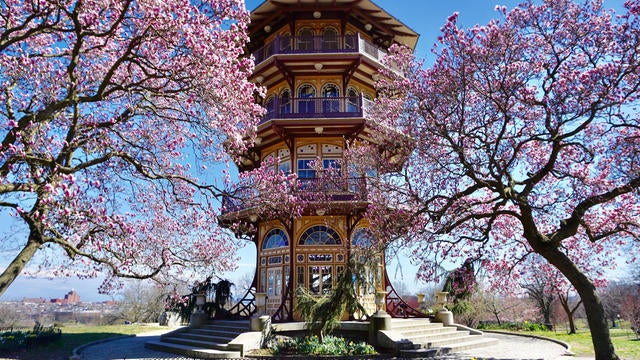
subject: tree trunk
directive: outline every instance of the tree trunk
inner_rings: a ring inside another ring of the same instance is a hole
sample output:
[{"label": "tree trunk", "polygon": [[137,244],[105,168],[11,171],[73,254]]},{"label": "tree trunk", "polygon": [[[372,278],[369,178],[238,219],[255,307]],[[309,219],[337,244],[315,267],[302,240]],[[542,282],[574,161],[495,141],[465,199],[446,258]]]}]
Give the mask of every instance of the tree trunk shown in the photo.
[{"label": "tree trunk", "polygon": [[26,244],[20,252],[8,266],[0,276],[0,297],[12,283],[20,274],[26,265],[32,258],[41,245],[30,236]]},{"label": "tree trunk", "polygon": [[579,307],[583,300],[581,300],[571,309],[569,305],[569,294],[564,295],[559,293],[559,299],[562,306],[567,316],[569,323],[569,334],[575,334],[577,330],[575,325],[574,316],[575,312]]},{"label": "tree trunk", "polygon": [[494,312],[494,315],[497,321],[499,327],[500,325],[501,327],[501,321],[498,313],[496,312]]},{"label": "tree trunk", "polygon": [[565,312],[567,316],[569,323],[569,330],[568,334],[574,334],[576,333],[576,329],[573,314],[574,313],[570,310],[568,302],[568,298],[566,298],[562,295],[559,295],[559,299],[563,309]]},{"label": "tree trunk", "polygon": [[[576,290],[582,301],[587,315],[587,319],[592,338],[596,360],[620,360],[616,354],[611,339],[604,307],[597,293],[595,286],[587,276],[563,253],[558,248],[551,246],[545,246],[539,253],[560,271],[569,280]],[[538,250],[542,247],[537,246]]]}]

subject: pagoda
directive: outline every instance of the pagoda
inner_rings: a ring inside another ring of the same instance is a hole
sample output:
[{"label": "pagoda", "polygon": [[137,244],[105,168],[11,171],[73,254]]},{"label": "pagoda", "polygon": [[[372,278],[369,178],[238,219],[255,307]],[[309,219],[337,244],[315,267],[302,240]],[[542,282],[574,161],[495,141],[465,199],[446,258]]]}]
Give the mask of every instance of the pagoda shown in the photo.
[{"label": "pagoda", "polygon": [[[367,207],[367,177],[377,174],[355,174],[347,170],[349,165],[344,162],[343,154],[349,143],[372,140],[366,118],[376,93],[373,84],[391,44],[401,44],[414,50],[419,35],[370,0],[267,0],[252,11],[249,29],[250,41],[248,51],[255,59],[255,69],[250,80],[266,88],[266,95],[257,99],[267,111],[258,126],[255,144],[237,165],[240,172],[251,170],[261,166],[271,166],[278,171],[297,174],[297,190],[322,192],[330,206],[315,206],[311,201],[301,215],[287,221],[258,214],[234,195],[224,198],[220,223],[224,226],[241,223],[251,224],[251,240],[257,247],[257,259],[252,298],[266,298],[262,311],[277,321],[299,320],[295,310],[295,289],[303,287],[318,295],[330,292],[343,272],[354,247],[371,241],[372,234],[363,215]],[[385,310],[392,315],[406,316],[407,307],[395,293],[386,275],[384,257],[381,253],[371,287],[358,289],[361,304],[372,314],[375,310],[375,292],[386,292]],[[320,165],[327,171],[318,170]]]}]

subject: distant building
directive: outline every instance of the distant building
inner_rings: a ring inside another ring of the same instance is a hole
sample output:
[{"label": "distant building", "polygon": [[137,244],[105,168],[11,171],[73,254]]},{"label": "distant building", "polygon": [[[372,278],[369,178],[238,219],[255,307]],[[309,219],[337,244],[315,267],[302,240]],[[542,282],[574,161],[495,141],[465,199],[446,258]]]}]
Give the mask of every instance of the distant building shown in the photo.
[{"label": "distant building", "polygon": [[22,303],[29,304],[40,304],[45,303],[47,302],[45,298],[39,297],[41,298],[29,298],[25,297],[22,299]]},{"label": "distant building", "polygon": [[77,292],[74,291],[76,290],[71,290],[65,295],[64,299],[59,298],[55,298],[50,300],[51,303],[62,304],[76,304],[80,302],[80,297]]}]

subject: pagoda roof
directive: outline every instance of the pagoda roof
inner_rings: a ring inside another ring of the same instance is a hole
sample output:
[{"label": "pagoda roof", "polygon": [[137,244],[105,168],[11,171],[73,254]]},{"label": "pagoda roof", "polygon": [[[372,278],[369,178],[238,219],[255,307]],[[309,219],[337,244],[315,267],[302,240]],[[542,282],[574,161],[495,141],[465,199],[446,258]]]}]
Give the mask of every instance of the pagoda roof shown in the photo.
[{"label": "pagoda roof", "polygon": [[368,0],[266,0],[251,12],[251,23],[248,31],[253,34],[261,30],[267,25],[271,26],[281,23],[285,23],[290,15],[296,13],[305,13],[310,14],[315,11],[326,12],[344,13],[357,20],[362,24],[371,24],[373,35],[383,38],[390,38],[395,42],[406,46],[414,50],[420,35],[372,1]]}]

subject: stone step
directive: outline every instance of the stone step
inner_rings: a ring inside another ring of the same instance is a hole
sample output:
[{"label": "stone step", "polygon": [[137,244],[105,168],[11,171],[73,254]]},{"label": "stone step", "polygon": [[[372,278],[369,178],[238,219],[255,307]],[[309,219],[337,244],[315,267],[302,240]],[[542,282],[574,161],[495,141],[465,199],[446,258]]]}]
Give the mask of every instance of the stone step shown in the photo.
[{"label": "stone step", "polygon": [[465,339],[457,343],[452,343],[436,347],[425,348],[423,347],[412,349],[404,349],[400,350],[400,356],[410,358],[423,358],[439,356],[453,353],[462,352],[468,350],[489,346],[496,344],[499,340],[492,338],[487,338],[480,335],[469,335],[469,338]]},{"label": "stone step", "polygon": [[231,336],[217,336],[205,334],[201,334],[190,331],[187,331],[180,333],[167,337],[170,338],[189,339],[194,340],[205,341],[213,343],[228,343],[236,337],[235,335]]},{"label": "stone step", "polygon": [[418,329],[419,328],[413,329],[391,329],[397,332],[404,336],[411,337],[423,335],[438,334],[450,333],[454,333],[458,330],[456,327],[446,326],[448,327],[442,326],[435,327],[426,327]]},{"label": "stone step", "polygon": [[250,322],[246,320],[213,320],[204,325],[210,325],[228,327],[244,328],[248,330],[250,326]]},{"label": "stone step", "polygon": [[419,335],[411,337],[407,337],[407,339],[415,344],[419,344],[424,345],[421,347],[437,347],[442,345],[440,344],[447,344],[459,341],[462,339],[468,338],[470,336],[468,331],[452,331],[454,332],[438,333],[426,335]]},{"label": "stone step", "polygon": [[473,349],[490,346],[496,344],[500,341],[494,338],[490,338],[478,335],[471,335],[469,339],[462,342],[456,343],[451,345],[443,346],[441,347],[448,350],[448,352],[460,352],[468,350]]},{"label": "stone step", "polygon": [[427,349],[421,348],[416,349],[412,349],[400,350],[400,358],[428,358],[435,357],[442,354],[439,353],[440,349],[435,348]]},{"label": "stone step", "polygon": [[223,351],[227,349],[227,342],[217,342],[219,343],[203,340],[199,340],[186,338],[182,337],[173,336],[171,337],[165,337],[160,339],[164,343],[168,343],[177,344],[199,348],[203,348],[214,349]]},{"label": "stone step", "polygon": [[197,329],[209,330],[218,331],[222,331],[230,333],[236,333],[236,334],[245,332],[249,330],[249,326],[244,326],[241,324],[235,323],[237,324],[208,324],[201,326],[197,327]]},{"label": "stone step", "polygon": [[[406,324],[424,324],[433,323],[435,322],[431,322],[431,320],[427,318],[405,318],[407,319],[399,318],[393,318],[391,321],[392,326]],[[439,323],[434,323],[437,324],[441,324]]]},{"label": "stone step", "polygon": [[193,328],[188,330],[189,333],[196,334],[206,335],[216,337],[224,337],[232,339],[236,337],[239,334],[235,332],[230,332],[226,330],[218,329],[195,328]]},{"label": "stone step", "polygon": [[173,343],[169,343],[162,341],[149,341],[145,343],[145,347],[156,350],[177,354],[184,355],[198,359],[218,359],[241,358],[241,352],[220,350],[207,348],[197,347]]},{"label": "stone step", "polygon": [[395,331],[400,331],[402,332],[407,331],[427,329],[438,329],[443,327],[443,323],[432,323],[428,321],[406,321],[404,322],[392,322],[391,329]]}]

